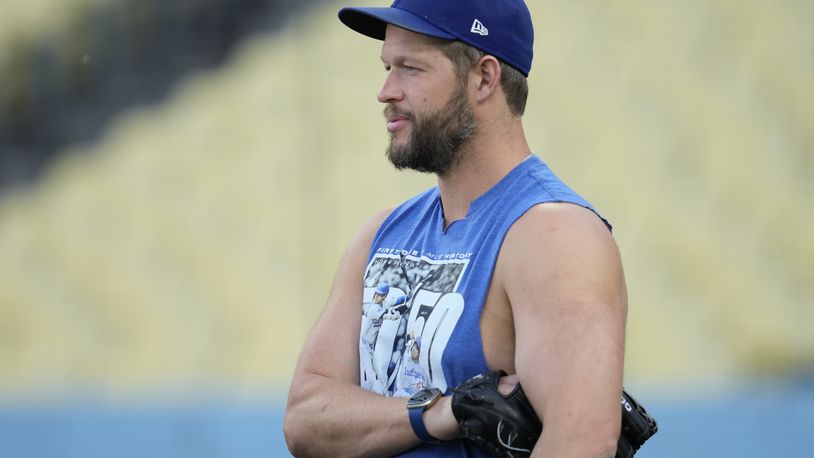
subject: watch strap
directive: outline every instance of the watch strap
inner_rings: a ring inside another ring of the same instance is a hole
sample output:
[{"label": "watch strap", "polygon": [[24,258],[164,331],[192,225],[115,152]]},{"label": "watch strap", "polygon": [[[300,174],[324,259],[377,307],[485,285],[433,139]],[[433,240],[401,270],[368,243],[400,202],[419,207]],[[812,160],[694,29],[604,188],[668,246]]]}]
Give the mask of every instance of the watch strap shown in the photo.
[{"label": "watch strap", "polygon": [[408,408],[409,419],[414,432],[421,441],[425,443],[438,443],[439,441],[427,432],[423,419],[423,413],[425,409],[424,407],[415,407],[413,408]]}]

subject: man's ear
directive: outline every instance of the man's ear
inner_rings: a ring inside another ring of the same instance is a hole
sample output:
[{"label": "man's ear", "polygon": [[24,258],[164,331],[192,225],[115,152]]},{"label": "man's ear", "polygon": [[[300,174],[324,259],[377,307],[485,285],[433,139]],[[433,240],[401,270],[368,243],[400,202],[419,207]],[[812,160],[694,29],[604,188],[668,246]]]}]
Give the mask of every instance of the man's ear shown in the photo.
[{"label": "man's ear", "polygon": [[502,76],[500,63],[494,56],[488,55],[484,55],[478,62],[475,68],[478,76],[478,82],[476,98],[478,102],[486,101],[497,89],[500,83]]}]

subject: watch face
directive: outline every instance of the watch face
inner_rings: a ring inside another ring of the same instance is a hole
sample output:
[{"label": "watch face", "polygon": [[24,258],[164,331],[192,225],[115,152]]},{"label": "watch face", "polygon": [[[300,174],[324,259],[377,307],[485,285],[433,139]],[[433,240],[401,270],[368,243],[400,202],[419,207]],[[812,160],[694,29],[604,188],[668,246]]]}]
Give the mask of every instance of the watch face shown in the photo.
[{"label": "watch face", "polygon": [[437,388],[432,388],[428,389],[424,389],[417,392],[408,400],[408,408],[426,407],[430,405],[436,401],[441,395],[441,391]]}]

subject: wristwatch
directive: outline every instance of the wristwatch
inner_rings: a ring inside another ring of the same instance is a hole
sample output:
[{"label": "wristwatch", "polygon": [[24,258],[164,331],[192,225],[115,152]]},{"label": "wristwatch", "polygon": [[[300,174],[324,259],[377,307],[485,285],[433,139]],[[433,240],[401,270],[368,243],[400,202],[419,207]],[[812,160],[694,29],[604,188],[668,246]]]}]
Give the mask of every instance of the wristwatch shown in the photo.
[{"label": "wristwatch", "polygon": [[439,441],[428,433],[424,424],[423,417],[423,412],[428,409],[438,401],[442,395],[441,389],[435,388],[430,388],[428,389],[423,389],[415,393],[407,402],[407,408],[411,425],[417,437],[425,443],[438,443]]}]

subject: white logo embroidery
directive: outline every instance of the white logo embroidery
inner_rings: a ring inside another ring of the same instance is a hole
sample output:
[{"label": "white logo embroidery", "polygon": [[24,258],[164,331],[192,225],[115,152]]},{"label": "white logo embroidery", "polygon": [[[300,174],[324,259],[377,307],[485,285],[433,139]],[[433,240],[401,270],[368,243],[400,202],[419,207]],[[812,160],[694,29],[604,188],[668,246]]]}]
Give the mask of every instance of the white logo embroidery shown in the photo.
[{"label": "white logo embroidery", "polygon": [[482,36],[487,36],[488,34],[488,29],[477,19],[475,19],[471,27],[471,28],[470,32],[478,34]]},{"label": "white logo embroidery", "polygon": [[513,431],[509,432],[507,436],[503,432],[504,425],[502,418],[497,425],[497,437],[499,442],[505,451],[508,452],[508,456],[514,456],[511,452],[516,452],[531,453],[531,450],[518,447],[514,445],[514,441],[518,438],[518,433]]}]

